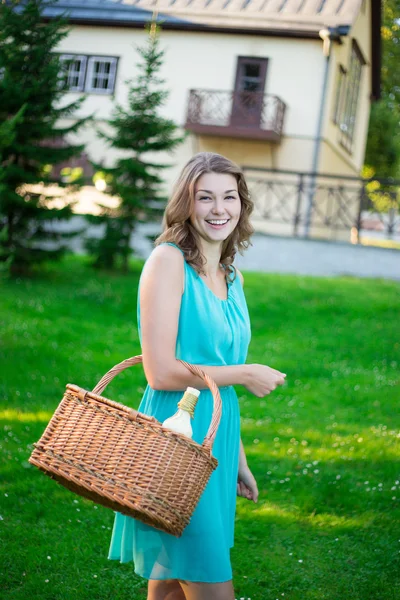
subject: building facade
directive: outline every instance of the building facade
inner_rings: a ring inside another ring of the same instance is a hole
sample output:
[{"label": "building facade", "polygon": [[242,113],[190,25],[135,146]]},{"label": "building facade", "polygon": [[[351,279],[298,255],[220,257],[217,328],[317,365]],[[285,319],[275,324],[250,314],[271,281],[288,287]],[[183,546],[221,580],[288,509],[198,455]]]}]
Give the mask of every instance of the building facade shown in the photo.
[{"label": "building facade", "polygon": [[[157,0],[158,17],[162,22],[160,45],[165,52],[161,75],[169,92],[168,100],[160,112],[190,134],[172,156],[159,156],[154,158],[173,164],[165,173],[167,194],[182,166],[193,153],[200,151],[218,152],[225,155],[244,167],[271,169],[277,174],[287,171],[310,173],[314,172],[343,176],[358,176],[363,165],[371,102],[379,98],[380,47],[380,3],[373,0],[273,0],[269,2],[228,0],[193,0],[189,4],[180,0]],[[143,25],[152,19],[154,5],[151,0],[143,0],[133,3],[104,0],[61,0],[45,17],[50,19],[60,11],[69,10],[70,32],[58,48],[64,63],[68,88],[67,101],[83,93],[86,98],[81,110],[81,115],[94,114],[95,120],[78,139],[86,144],[87,155],[97,162],[112,163],[116,156],[98,136],[98,129],[107,130],[107,121],[116,103],[124,105],[127,98],[127,80],[135,78],[139,56],[135,46],[145,44],[147,34]]]}]

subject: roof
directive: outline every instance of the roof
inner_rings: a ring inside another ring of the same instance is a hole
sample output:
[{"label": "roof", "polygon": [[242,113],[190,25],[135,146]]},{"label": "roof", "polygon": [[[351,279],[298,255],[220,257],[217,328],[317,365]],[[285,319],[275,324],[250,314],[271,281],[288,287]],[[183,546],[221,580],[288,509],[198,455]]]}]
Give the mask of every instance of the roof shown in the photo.
[{"label": "roof", "polygon": [[[119,0],[115,1],[111,0],[57,0],[56,2],[46,6],[43,11],[44,18],[50,19],[55,18],[67,13],[69,21],[77,23],[98,24],[102,22],[106,25],[117,25],[126,24],[126,26],[137,24],[144,24],[152,20],[153,9],[150,7],[133,6],[132,4],[124,3]],[[187,21],[178,17],[160,13],[159,16],[165,23],[177,25],[187,23]]]},{"label": "roof", "polygon": [[[354,23],[361,9],[362,0],[57,0],[51,5],[45,7],[43,15],[46,20],[68,13],[70,24],[84,24],[119,27],[140,27],[152,20],[154,9],[158,12],[158,19],[164,29],[272,36],[314,38],[319,38],[319,31],[325,27],[349,29]],[[381,41],[381,8],[382,0],[369,0],[371,14],[372,70],[372,99],[380,99]]]},{"label": "roof", "polygon": [[210,25],[270,29],[305,31],[318,32],[323,27],[335,27],[341,25],[352,25],[355,21],[361,8],[362,0],[122,0],[122,4],[154,10],[155,5],[161,13],[182,17],[194,22]]}]

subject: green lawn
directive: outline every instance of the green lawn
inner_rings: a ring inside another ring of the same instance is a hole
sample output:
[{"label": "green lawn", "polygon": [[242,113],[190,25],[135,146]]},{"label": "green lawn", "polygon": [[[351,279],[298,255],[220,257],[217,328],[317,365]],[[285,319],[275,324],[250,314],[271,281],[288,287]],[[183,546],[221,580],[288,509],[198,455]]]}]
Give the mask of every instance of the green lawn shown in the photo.
[{"label": "green lawn", "polygon": [[[392,600],[400,598],[400,463],[399,440],[400,286],[394,282],[348,278],[318,278],[244,273],[253,333],[248,362],[263,362],[287,373],[287,384],[262,400],[239,388],[243,438],[249,463],[259,483],[260,497],[258,505],[238,498],[235,546],[232,553],[236,597],[254,600]],[[114,513],[78,497],[50,480],[27,462],[33,443],[38,440],[69,382],[91,390],[105,372],[116,363],[140,352],[136,323],[136,297],[141,263],[132,261],[132,272],[127,276],[92,272],[81,257],[69,257],[59,266],[48,268],[29,280],[1,281],[1,360],[0,513],[1,597],[14,600],[145,600],[147,582],[134,574],[132,565],[106,560]],[[107,389],[107,396],[137,408],[146,382],[141,366],[122,373]]]}]

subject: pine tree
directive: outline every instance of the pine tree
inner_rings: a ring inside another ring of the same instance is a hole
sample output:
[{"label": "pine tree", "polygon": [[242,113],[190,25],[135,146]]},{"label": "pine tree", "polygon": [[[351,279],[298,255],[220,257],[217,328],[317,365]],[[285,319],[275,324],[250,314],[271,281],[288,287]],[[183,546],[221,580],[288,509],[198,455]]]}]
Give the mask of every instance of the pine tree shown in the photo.
[{"label": "pine tree", "polygon": [[[72,126],[56,126],[60,119],[67,118],[79,108],[82,99],[62,106],[63,90],[60,60],[56,53],[57,44],[68,34],[65,19],[52,20],[48,23],[43,22],[42,11],[51,3],[44,0],[27,0],[23,2],[8,0],[1,5],[0,16],[0,230],[0,262],[9,264],[12,273],[27,272],[32,265],[47,259],[59,259],[65,251],[62,241],[74,233],[66,235],[50,231],[46,224],[73,216],[70,204],[59,210],[49,208],[46,184],[54,183],[53,166],[81,153],[83,149],[82,145],[59,144],[68,134],[77,132],[87,119],[76,120]],[[32,190],[34,184],[43,184],[39,192]]]},{"label": "pine tree", "polygon": [[139,74],[136,80],[126,82],[129,86],[127,108],[117,105],[111,118],[108,123],[113,133],[107,134],[100,131],[100,136],[107,141],[110,147],[123,152],[123,156],[115,161],[114,166],[95,165],[95,168],[100,169],[108,186],[107,191],[120,199],[119,208],[114,210],[103,206],[101,219],[105,224],[105,236],[101,239],[88,239],[86,245],[87,250],[95,256],[94,266],[113,268],[120,262],[124,271],[128,271],[128,258],[132,251],[130,245],[131,237],[138,223],[146,222],[161,214],[167,200],[160,191],[163,180],[160,173],[171,165],[147,161],[144,154],[172,150],[185,139],[185,135],[177,136],[177,127],[172,120],[161,117],[158,113],[159,108],[166,100],[168,92],[159,88],[165,82],[157,76],[165,53],[159,49],[159,37],[160,27],[154,23],[145,47],[136,47],[143,61],[139,64]]}]

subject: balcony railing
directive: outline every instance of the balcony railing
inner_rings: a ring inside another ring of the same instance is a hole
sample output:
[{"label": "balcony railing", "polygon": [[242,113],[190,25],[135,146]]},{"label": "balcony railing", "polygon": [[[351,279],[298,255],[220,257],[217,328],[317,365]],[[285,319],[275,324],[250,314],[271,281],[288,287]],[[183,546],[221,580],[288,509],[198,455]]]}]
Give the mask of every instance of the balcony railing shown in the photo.
[{"label": "balcony railing", "polygon": [[282,136],[285,108],[284,102],[276,96],[259,92],[240,92],[209,90],[190,90],[186,125],[186,129],[201,134],[268,140],[274,142],[279,142]]}]

